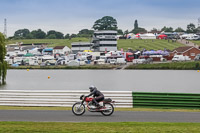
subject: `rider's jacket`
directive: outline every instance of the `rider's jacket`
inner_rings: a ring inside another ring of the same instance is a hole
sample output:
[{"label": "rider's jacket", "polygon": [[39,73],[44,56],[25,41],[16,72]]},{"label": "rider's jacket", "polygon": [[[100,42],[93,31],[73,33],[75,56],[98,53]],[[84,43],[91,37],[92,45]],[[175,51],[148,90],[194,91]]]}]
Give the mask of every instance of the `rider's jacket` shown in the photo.
[{"label": "rider's jacket", "polygon": [[88,96],[88,97],[93,95],[93,97],[105,96],[98,90],[96,89],[98,88],[94,88],[94,89]]}]

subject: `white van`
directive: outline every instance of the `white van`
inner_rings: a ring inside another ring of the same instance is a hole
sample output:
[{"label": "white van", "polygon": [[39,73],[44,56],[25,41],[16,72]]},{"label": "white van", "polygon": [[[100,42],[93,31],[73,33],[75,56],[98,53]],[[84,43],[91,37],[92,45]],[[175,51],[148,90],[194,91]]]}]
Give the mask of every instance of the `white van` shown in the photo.
[{"label": "white van", "polygon": [[188,36],[187,35],[186,40],[198,40],[200,37],[200,36],[199,36],[195,34],[192,34]]},{"label": "white van", "polygon": [[127,63],[125,59],[126,58],[117,58],[117,64],[126,64]]},{"label": "white van", "polygon": [[172,62],[185,61],[190,61],[192,59],[187,56],[180,55],[176,55],[172,58]]}]

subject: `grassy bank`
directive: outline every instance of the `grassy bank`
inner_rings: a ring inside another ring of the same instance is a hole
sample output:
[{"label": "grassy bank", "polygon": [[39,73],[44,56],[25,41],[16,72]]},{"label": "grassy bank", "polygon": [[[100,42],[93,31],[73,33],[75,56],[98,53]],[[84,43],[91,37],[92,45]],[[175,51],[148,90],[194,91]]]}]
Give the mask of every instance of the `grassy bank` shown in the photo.
[{"label": "grassy bank", "polygon": [[173,42],[172,44],[172,41],[164,40],[160,40],[156,39],[154,40],[148,39],[144,40],[132,39],[120,39],[122,40],[118,40],[118,48],[120,51],[122,47],[125,50],[129,49],[127,48],[132,48],[134,50],[143,50],[145,48],[147,50],[152,50],[150,49],[157,50],[164,50],[164,48],[171,50],[172,50],[178,47],[183,46],[184,46],[184,45],[177,42]]},{"label": "grassy bank", "polygon": [[200,40],[193,40],[192,42],[200,46]]},{"label": "grassy bank", "polygon": [[164,69],[179,70],[200,70],[200,63],[199,61],[197,62],[179,62],[165,63],[161,63],[149,64],[145,64],[131,65],[126,68],[127,69]]},{"label": "grassy bank", "polygon": [[31,133],[33,132],[52,133],[81,132],[85,133],[92,132],[100,132],[105,133],[118,132],[122,133],[126,132],[137,133],[151,133],[170,132],[177,132],[194,133],[198,133],[200,130],[200,123],[168,123],[162,122],[164,123],[158,122],[107,122],[94,122],[82,123],[62,122],[0,122],[0,132],[5,133]]},{"label": "grassy bank", "polygon": [[49,47],[62,46],[66,46],[71,47],[71,43],[74,42],[87,42],[90,40],[86,38],[72,38],[71,40],[67,39],[32,39],[16,40],[10,40],[6,43],[9,44],[16,44],[16,42],[23,42],[24,44],[41,43],[47,43],[50,45],[48,45]]},{"label": "grassy bank", "polygon": [[[200,70],[200,61],[193,61],[191,62],[175,62],[163,63],[145,64],[130,65],[124,69],[153,69],[170,70]],[[92,70],[108,69],[108,70],[120,68],[120,66],[118,65],[87,65],[83,66],[50,66],[23,66],[15,67],[9,66],[8,69],[70,69],[68,70],[72,69],[76,70],[77,69],[94,69]]]},{"label": "grassy bank", "polygon": [[[182,46],[184,45],[176,42],[171,43],[173,42],[172,41],[164,40],[146,40],[128,39],[120,39],[122,40],[118,40],[118,50],[121,50],[122,47],[125,50],[129,49],[127,48],[131,48],[134,50],[143,50],[144,48],[148,50],[154,49],[155,50],[162,50],[165,48],[171,50],[178,47]],[[34,39],[16,40],[11,40],[6,43],[9,44],[14,44],[17,42],[30,43],[28,44],[37,43],[47,43],[50,45],[48,45],[49,47],[62,46],[67,46],[71,48],[71,43],[74,42],[87,42],[91,40],[87,38],[72,38],[71,40],[67,39]]]},{"label": "grassy bank", "polygon": [[84,66],[23,66],[15,67],[9,66],[8,69],[113,69],[117,67],[118,66],[112,65],[86,65]]}]

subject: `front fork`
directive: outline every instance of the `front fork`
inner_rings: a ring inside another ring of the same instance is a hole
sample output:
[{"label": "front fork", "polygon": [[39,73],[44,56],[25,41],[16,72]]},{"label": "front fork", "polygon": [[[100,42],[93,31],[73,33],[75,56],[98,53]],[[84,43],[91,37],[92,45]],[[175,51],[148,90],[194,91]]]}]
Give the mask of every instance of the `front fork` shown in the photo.
[{"label": "front fork", "polygon": [[81,103],[78,108],[79,110],[82,105],[83,105],[84,101],[83,99]]}]

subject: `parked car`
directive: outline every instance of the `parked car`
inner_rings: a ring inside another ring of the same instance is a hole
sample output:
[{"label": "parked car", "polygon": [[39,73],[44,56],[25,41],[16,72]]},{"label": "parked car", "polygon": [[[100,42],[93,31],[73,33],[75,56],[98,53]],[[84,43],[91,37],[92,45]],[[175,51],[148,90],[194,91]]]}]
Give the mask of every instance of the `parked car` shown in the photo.
[{"label": "parked car", "polygon": [[109,62],[110,64],[115,65],[117,64],[117,60],[115,59],[110,59]]},{"label": "parked car", "polygon": [[126,58],[117,58],[116,62],[118,63],[116,64],[126,64],[127,63],[125,59]]},{"label": "parked car", "polygon": [[146,59],[144,58],[140,58],[142,59],[134,59],[133,62],[132,60],[133,64],[145,64],[146,63]]},{"label": "parked car", "polygon": [[145,63],[148,64],[153,63],[153,58],[147,58]]},{"label": "parked car", "polygon": [[71,60],[70,62],[69,60],[68,66],[80,66],[80,62],[76,60]]},{"label": "parked car", "polygon": [[196,61],[200,61],[200,54],[197,54],[194,59]]}]

